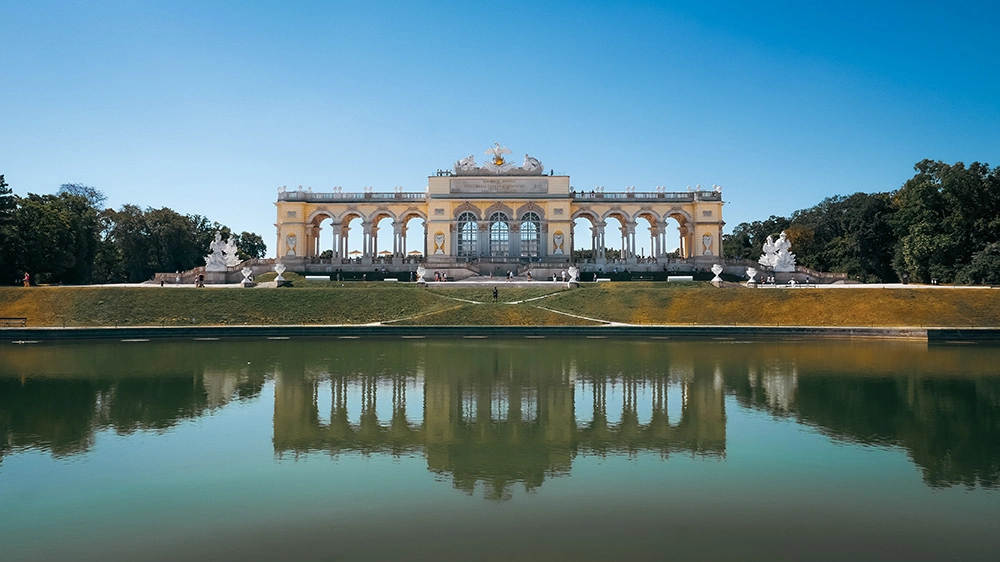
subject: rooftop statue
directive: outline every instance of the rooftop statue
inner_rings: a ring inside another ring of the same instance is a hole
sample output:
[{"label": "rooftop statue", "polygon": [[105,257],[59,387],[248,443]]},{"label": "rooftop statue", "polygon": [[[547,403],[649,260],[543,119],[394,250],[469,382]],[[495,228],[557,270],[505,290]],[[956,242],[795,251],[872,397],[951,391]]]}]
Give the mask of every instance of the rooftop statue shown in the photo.
[{"label": "rooftop statue", "polygon": [[472,155],[457,161],[454,167],[456,173],[463,172],[469,172],[473,171],[477,169],[477,167],[474,156]]},{"label": "rooftop statue", "polygon": [[541,163],[538,159],[525,154],[525,158],[522,167],[523,170],[527,172],[537,172],[541,173],[543,167]]},{"label": "rooftop statue", "polygon": [[454,165],[454,174],[467,176],[510,175],[542,175],[544,169],[541,161],[525,153],[524,164],[519,167],[506,159],[505,155],[513,154],[511,150],[495,142],[493,147],[488,148],[484,153],[489,157],[483,165],[478,166],[473,155],[458,160]]}]

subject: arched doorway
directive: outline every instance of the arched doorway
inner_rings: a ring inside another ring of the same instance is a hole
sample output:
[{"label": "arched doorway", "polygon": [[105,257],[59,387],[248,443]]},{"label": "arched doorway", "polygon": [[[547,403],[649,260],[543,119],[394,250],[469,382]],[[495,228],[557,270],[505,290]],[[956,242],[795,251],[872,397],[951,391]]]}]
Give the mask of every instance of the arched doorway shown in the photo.
[{"label": "arched doorway", "polygon": [[605,258],[609,261],[626,261],[632,254],[632,240],[629,217],[619,211],[614,211],[607,213],[604,217],[604,230],[606,234],[604,248]]},{"label": "arched doorway", "polygon": [[635,220],[635,242],[638,247],[634,249],[636,257],[642,260],[654,258],[660,255],[659,242],[659,230],[658,226],[659,222],[656,216],[647,211],[639,213]]},{"label": "arched doorway", "polygon": [[597,215],[589,211],[581,211],[573,216],[572,245],[572,252],[573,261],[581,263],[594,263],[599,259],[603,259],[603,223]]},{"label": "arched doorway", "polygon": [[489,248],[489,253],[490,257],[508,257],[510,244],[510,218],[505,212],[499,211],[492,212],[488,218]]},{"label": "arched doorway", "polygon": [[[336,251],[336,238],[337,224],[333,215],[326,210],[314,213],[308,220],[307,232],[309,241],[308,248],[304,245],[301,250],[303,256],[311,258],[332,259]],[[324,232],[330,233],[324,236]]]},{"label": "arched doorway", "polygon": [[341,219],[340,246],[340,256],[343,258],[358,259],[364,255],[364,219],[360,214],[354,213],[348,213]]},{"label": "arched doorway", "polygon": [[456,228],[456,255],[460,258],[473,258],[478,256],[478,235],[479,231],[478,220],[475,214],[470,211],[463,211],[458,218]]},{"label": "arched doorway", "polygon": [[520,225],[520,255],[523,257],[537,257],[540,255],[541,243],[541,218],[536,212],[530,211],[522,214]]},{"label": "arched doorway", "polygon": [[401,217],[401,235],[402,247],[399,252],[402,257],[422,257],[426,256],[426,220],[424,216],[417,212],[408,212]]}]

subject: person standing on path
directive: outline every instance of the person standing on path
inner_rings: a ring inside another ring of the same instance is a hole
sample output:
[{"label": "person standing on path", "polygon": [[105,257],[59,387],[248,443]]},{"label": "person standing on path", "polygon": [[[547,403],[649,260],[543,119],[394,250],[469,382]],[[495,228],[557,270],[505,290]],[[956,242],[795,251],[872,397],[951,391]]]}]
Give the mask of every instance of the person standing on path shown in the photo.
[{"label": "person standing on path", "polygon": [[492,302],[496,303],[497,301],[498,303],[498,291],[497,286],[493,288],[492,298]]},{"label": "person standing on path", "polygon": [[25,272],[23,279],[23,286],[26,287],[30,287],[30,276],[28,272]]}]

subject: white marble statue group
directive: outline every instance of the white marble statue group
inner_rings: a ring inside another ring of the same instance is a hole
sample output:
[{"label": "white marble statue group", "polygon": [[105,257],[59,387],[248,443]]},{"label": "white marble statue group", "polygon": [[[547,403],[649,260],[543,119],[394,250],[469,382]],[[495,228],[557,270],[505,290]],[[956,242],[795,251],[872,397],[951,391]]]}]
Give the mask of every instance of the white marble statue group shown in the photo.
[{"label": "white marble statue group", "polygon": [[792,244],[786,239],[786,233],[782,230],[777,241],[773,240],[772,236],[768,236],[763,246],[763,254],[757,262],[764,266],[771,269],[776,272],[795,272],[795,255],[789,251]]},{"label": "white marble statue group", "polygon": [[485,154],[491,157],[481,166],[477,164],[473,155],[461,159],[455,163],[454,170],[457,175],[488,175],[492,174],[533,175],[541,175],[544,170],[542,163],[536,158],[525,154],[522,166],[518,167],[512,162],[507,161],[504,156],[513,152],[495,142],[495,146],[486,150]]},{"label": "white marble statue group", "polygon": [[206,271],[226,271],[227,267],[238,265],[241,261],[237,255],[237,249],[234,237],[231,234],[227,241],[223,241],[221,232],[217,231],[214,240],[210,245],[210,254],[205,257],[206,265]]}]

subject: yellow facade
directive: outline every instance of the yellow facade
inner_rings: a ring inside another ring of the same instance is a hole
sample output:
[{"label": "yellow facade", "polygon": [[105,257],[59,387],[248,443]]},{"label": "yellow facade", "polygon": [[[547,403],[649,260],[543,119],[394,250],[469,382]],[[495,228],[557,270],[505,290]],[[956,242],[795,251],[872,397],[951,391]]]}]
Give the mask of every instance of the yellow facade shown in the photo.
[{"label": "yellow facade", "polygon": [[[557,264],[571,261],[574,246],[593,249],[593,258],[598,264],[605,260],[605,248],[621,248],[621,260],[627,263],[637,261],[636,224],[641,219],[648,221],[652,237],[649,255],[654,258],[667,255],[666,236],[669,220],[676,221],[680,236],[680,257],[721,256],[723,202],[721,189],[669,192],[661,188],[645,192],[629,189],[623,192],[579,191],[572,188],[569,176],[543,175],[537,159],[531,168],[527,155],[524,168],[504,169],[494,167],[497,173],[460,161],[453,171],[428,177],[424,192],[385,192],[344,193],[338,189],[331,193],[280,190],[277,203],[277,257],[285,261],[307,261],[319,258],[322,224],[330,225],[323,246],[332,250],[332,259],[367,263],[376,258],[390,258],[376,254],[380,237],[392,236],[391,257],[397,261],[417,252],[429,263],[442,264],[476,261],[525,261]],[[361,219],[362,249],[353,255],[347,249],[348,225],[355,219]],[[423,220],[423,248],[407,248],[406,235],[413,219]],[[587,236],[589,240],[574,240],[574,224],[579,218],[588,221],[590,229],[577,229],[576,236]],[[614,218],[621,224],[620,232],[606,232],[606,220]],[[391,232],[381,232],[377,225],[386,218],[391,219]]]}]

